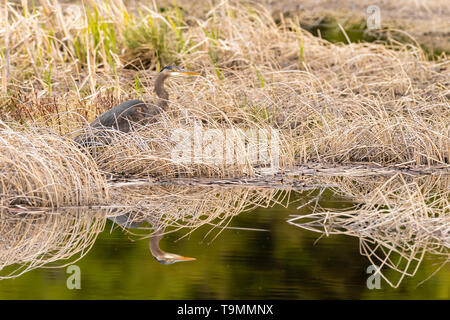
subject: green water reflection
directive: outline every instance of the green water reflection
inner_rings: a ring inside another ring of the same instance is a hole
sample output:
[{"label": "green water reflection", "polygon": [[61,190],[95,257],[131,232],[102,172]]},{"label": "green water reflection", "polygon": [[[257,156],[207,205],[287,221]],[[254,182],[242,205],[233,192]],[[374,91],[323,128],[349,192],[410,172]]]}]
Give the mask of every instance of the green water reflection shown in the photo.
[{"label": "green water reflection", "polygon": [[175,242],[184,232],[167,235],[160,245],[169,251],[195,257],[198,261],[166,265],[158,264],[149,253],[147,240],[134,241],[120,229],[114,229],[109,221],[90,252],[76,264],[81,268],[81,290],[69,290],[66,286],[67,275],[64,268],[48,269],[42,268],[30,271],[19,277],[0,281],[0,299],[181,299],[370,299],[374,298],[401,299],[448,299],[450,290],[450,268],[446,266],[422,285],[417,285],[432,274],[441,260],[426,256],[415,277],[407,277],[396,290],[382,281],[380,289],[369,290],[366,285],[368,260],[359,254],[359,240],[353,237],[338,235],[324,237],[317,241],[319,234],[297,228],[286,222],[290,214],[299,214],[293,209],[287,209],[277,206],[269,209],[257,209],[248,213],[243,213],[233,219],[230,226],[266,229],[270,231],[225,230],[213,241],[209,243],[216,233],[214,232],[204,239],[207,232],[211,230],[211,226],[203,226],[188,237]]}]

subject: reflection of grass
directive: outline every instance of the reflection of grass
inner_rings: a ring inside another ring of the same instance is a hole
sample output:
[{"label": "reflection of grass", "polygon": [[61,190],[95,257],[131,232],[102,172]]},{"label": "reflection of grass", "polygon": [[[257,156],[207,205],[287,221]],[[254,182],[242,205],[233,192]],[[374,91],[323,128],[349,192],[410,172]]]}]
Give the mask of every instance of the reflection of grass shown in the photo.
[{"label": "reflection of grass", "polygon": [[357,239],[341,236],[324,237],[316,243],[317,234],[294,229],[285,222],[289,214],[296,214],[295,207],[288,211],[278,207],[266,209],[259,209],[249,214],[238,215],[229,226],[235,227],[250,226],[270,230],[270,232],[257,232],[226,230],[209,246],[202,238],[211,228],[204,226],[189,237],[176,242],[185,232],[181,231],[164,239],[162,247],[178,252],[188,253],[199,259],[192,264],[160,265],[150,256],[147,240],[130,241],[128,235],[116,229],[111,232],[112,226],[108,221],[103,232],[99,234],[95,245],[84,258],[76,263],[82,270],[82,290],[67,290],[65,283],[68,276],[63,269],[37,269],[13,280],[1,280],[0,299],[46,298],[67,299],[191,299],[195,298],[202,299],[280,299],[371,299],[375,298],[392,299],[448,299],[449,269],[444,269],[422,285],[416,286],[436,269],[434,258],[425,259],[415,277],[403,282],[400,289],[389,288],[383,281],[381,290],[369,290],[366,286],[367,275],[365,271],[368,265],[367,260],[359,255]]},{"label": "reflection of grass", "polygon": [[[5,272],[0,274],[0,278],[14,278],[34,268],[71,257],[76,254],[85,255],[104,226],[107,216],[127,215],[129,222],[137,221],[145,222],[155,229],[172,232],[185,227],[190,232],[204,225],[209,225],[215,237],[222,231],[221,227],[226,226],[235,215],[259,207],[270,207],[276,204],[287,204],[286,193],[268,189],[238,188],[217,190],[209,187],[194,188],[186,187],[111,187],[99,186],[103,192],[111,193],[110,203],[115,205],[109,205],[100,201],[96,204],[81,205],[83,199],[79,199],[80,204],[53,203],[54,211],[42,204],[39,208],[27,209],[26,196],[20,197],[21,207],[11,207],[12,202],[17,205],[19,203],[17,198],[8,199],[8,190],[2,190],[6,195],[0,199],[0,229],[2,233],[2,242],[4,246],[0,248],[0,269]],[[139,233],[145,236],[149,234],[148,228]],[[29,184],[36,183],[30,179]],[[6,185],[1,180],[0,185]]]},{"label": "reflection of grass", "polygon": [[438,256],[441,260],[441,267],[449,262],[450,254],[448,249],[450,245],[447,230],[450,224],[449,207],[450,192],[448,187],[450,180],[446,178],[424,177],[414,179],[400,174],[389,178],[375,177],[330,179],[336,183],[335,191],[355,201],[357,205],[340,210],[334,206],[328,207],[319,206],[317,200],[309,207],[314,207],[313,212],[290,219],[290,223],[299,227],[329,235],[334,234],[343,234],[358,237],[360,241],[361,253],[367,257],[372,265],[380,267],[381,271],[381,276],[391,287],[398,287],[405,277],[415,275],[419,268],[426,254],[432,254]]},{"label": "reflection of grass", "polygon": [[56,212],[15,208],[8,209],[0,206],[0,228],[2,232],[2,245],[0,249],[0,280],[17,277],[33,269],[45,266],[61,267],[67,265],[68,258],[73,262],[83,257],[93,245],[99,232],[103,230],[105,222],[105,218],[102,212],[98,211],[90,212],[81,212],[77,209],[65,210]]}]

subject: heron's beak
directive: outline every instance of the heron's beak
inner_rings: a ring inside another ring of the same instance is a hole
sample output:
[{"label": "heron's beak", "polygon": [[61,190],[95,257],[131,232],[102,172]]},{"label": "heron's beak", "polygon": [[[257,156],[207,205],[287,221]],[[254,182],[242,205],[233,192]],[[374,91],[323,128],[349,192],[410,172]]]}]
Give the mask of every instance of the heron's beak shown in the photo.
[{"label": "heron's beak", "polygon": [[184,72],[180,72],[180,74],[187,75],[200,75],[200,73],[187,71],[182,71]]},{"label": "heron's beak", "polygon": [[200,73],[194,72],[189,71],[184,69],[179,69],[179,70],[175,72],[173,71],[169,74],[172,76],[176,76],[193,75],[200,75]]}]

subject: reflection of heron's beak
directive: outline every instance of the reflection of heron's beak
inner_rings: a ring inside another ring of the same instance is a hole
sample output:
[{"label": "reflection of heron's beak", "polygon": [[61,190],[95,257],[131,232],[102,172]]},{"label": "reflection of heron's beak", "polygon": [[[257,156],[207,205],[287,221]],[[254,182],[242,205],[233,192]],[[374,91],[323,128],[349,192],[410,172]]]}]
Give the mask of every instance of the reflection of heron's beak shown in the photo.
[{"label": "reflection of heron's beak", "polygon": [[166,264],[172,264],[178,262],[183,262],[197,260],[191,257],[186,257],[172,253],[165,252],[159,248],[159,243],[163,236],[160,230],[158,230],[150,237],[149,246],[150,250],[153,256],[159,263]]},{"label": "reflection of heron's beak", "polygon": [[177,262],[192,261],[197,259],[195,258],[189,257],[185,257],[181,256],[176,258]]},{"label": "reflection of heron's beak", "polygon": [[186,257],[181,256],[173,254],[167,254],[165,255],[169,255],[169,257],[161,258],[155,257],[158,262],[162,264],[172,264],[180,262],[184,262],[196,260],[196,258]]}]

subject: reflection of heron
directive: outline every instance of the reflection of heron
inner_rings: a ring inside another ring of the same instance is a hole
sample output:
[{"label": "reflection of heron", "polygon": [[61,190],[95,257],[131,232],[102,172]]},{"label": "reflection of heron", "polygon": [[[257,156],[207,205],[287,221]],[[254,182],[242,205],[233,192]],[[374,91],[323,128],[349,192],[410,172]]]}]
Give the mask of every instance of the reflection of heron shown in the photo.
[{"label": "reflection of heron", "polygon": [[[149,247],[152,254],[159,263],[166,264],[172,264],[177,262],[181,262],[197,260],[194,258],[181,256],[173,253],[169,253],[164,251],[160,249],[159,244],[160,241],[163,237],[163,232],[157,229],[151,236],[149,242]],[[139,228],[143,222],[130,222],[129,214],[124,214],[114,217],[110,217],[109,219],[125,228]]]},{"label": "reflection of heron", "polygon": [[162,263],[163,264],[172,264],[176,262],[182,262],[196,260],[195,258],[181,256],[176,254],[164,252],[164,251],[160,249],[159,244],[159,243],[162,238],[163,237],[162,232],[156,231],[150,238],[149,243],[149,247],[152,254],[158,262]]},{"label": "reflection of heron", "polygon": [[[87,136],[83,134],[76,137],[75,140],[82,145],[92,145],[93,136],[105,136],[105,132],[97,131],[99,129],[113,129],[125,132],[130,132],[133,123],[139,123],[144,124],[149,122],[158,114],[166,109],[169,97],[168,93],[164,88],[164,81],[171,76],[196,75],[200,73],[190,72],[175,66],[166,66],[161,71],[157,77],[154,86],[157,97],[156,103],[149,105],[139,100],[132,100],[124,102],[116,106],[102,114],[91,123],[88,128],[93,129],[93,135]],[[103,142],[108,141],[103,138]]]}]

